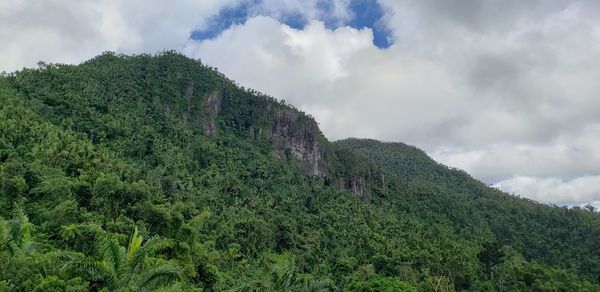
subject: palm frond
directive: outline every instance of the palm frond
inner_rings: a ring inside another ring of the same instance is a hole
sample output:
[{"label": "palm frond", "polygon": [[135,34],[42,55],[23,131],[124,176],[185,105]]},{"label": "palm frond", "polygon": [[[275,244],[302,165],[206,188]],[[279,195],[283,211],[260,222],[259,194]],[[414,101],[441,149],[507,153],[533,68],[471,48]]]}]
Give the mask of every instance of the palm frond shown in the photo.
[{"label": "palm frond", "polygon": [[8,240],[13,241],[16,245],[20,247],[26,242],[30,240],[33,229],[33,224],[30,223],[28,218],[22,209],[18,208],[15,210],[15,214],[13,218],[7,222],[8,224]]},{"label": "palm frond", "polygon": [[75,252],[59,251],[54,252],[50,252],[45,255],[50,261],[58,263],[61,271],[83,276],[87,276],[90,280],[101,280],[106,283],[107,286],[114,287],[116,280],[116,275],[112,270],[108,269],[106,265],[101,262],[96,261],[87,257],[83,254]]},{"label": "palm frond", "polygon": [[134,232],[130,240],[130,242],[128,248],[128,252],[127,261],[131,261],[135,254],[137,253],[141,246],[143,239],[143,237],[138,234],[138,230],[135,226],[134,231]]},{"label": "palm frond", "polygon": [[125,252],[119,244],[117,240],[108,234],[104,234],[99,237],[99,242],[100,252],[103,258],[106,262],[113,269],[115,273],[119,273],[121,270],[124,263]]},{"label": "palm frond", "polygon": [[163,264],[153,268],[142,274],[139,282],[138,287],[144,290],[153,290],[159,287],[173,282],[178,280],[182,278],[182,273],[180,269],[176,267],[167,264]]},{"label": "palm frond", "polygon": [[130,268],[133,270],[140,268],[146,258],[153,255],[157,252],[171,246],[171,243],[158,237],[152,237],[145,242],[137,251],[129,262]]},{"label": "palm frond", "polygon": [[3,250],[7,244],[9,235],[8,233],[6,221],[2,219],[0,219],[0,250]]}]

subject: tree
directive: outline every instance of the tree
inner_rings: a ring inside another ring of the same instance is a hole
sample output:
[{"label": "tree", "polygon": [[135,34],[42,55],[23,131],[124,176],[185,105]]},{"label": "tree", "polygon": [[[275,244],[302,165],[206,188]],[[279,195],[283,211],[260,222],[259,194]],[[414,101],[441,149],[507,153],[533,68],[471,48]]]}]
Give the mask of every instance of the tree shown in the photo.
[{"label": "tree", "polygon": [[394,292],[398,291],[407,292],[416,292],[417,290],[411,285],[396,278],[380,276],[379,274],[364,280],[355,280],[345,287],[345,291],[376,292],[374,291]]},{"label": "tree", "polygon": [[75,268],[81,272],[87,273],[90,278],[101,283],[100,287],[105,287],[112,291],[143,291],[154,290],[172,284],[181,278],[181,270],[177,267],[164,260],[151,257],[157,252],[169,246],[167,242],[157,237],[152,237],[142,244],[143,240],[136,226],[127,247],[120,246],[115,237],[108,234],[101,236],[99,243],[99,251],[102,256],[100,260],[91,260],[81,254],[74,254],[70,255],[72,259],[69,266]]},{"label": "tree", "polygon": [[32,232],[34,228],[33,224],[30,223],[28,218],[22,209],[17,207],[13,219],[9,220],[0,220],[0,252],[7,252],[13,255],[16,253],[29,253],[33,251],[34,247],[32,237]]},{"label": "tree", "polygon": [[502,250],[502,245],[494,240],[493,242],[487,242],[483,245],[483,249],[479,252],[478,257],[479,260],[483,266],[486,273],[491,276],[492,267],[502,262],[504,256],[504,252]]}]

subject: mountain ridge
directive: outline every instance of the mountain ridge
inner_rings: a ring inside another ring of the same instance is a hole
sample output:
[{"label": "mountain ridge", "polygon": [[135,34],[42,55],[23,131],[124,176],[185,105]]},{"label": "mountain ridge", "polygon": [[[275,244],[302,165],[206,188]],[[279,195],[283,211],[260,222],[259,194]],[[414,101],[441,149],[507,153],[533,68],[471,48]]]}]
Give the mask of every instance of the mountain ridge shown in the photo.
[{"label": "mountain ridge", "polygon": [[[328,141],[310,116],[281,101],[236,84],[212,68],[174,52],[164,52],[157,55],[124,56],[108,52],[79,65],[46,65],[9,74],[0,78],[1,188],[0,217],[5,218],[0,226],[12,226],[29,218],[39,233],[25,240],[39,247],[39,252],[18,254],[1,249],[1,253],[14,267],[0,273],[0,286],[28,290],[45,285],[80,286],[85,290],[141,288],[144,271],[140,269],[127,283],[113,282],[110,276],[120,264],[98,275],[62,268],[51,274],[21,263],[27,261],[71,267],[73,258],[107,261],[102,246],[96,246],[94,238],[104,238],[107,245],[126,247],[134,227],[143,238],[161,238],[165,246],[141,259],[150,266],[175,268],[179,276],[168,275],[154,287],[215,290],[232,289],[352,290],[393,288],[434,290],[441,285],[447,290],[570,289],[594,291],[599,285],[600,258],[596,241],[600,233],[597,213],[548,207],[528,200],[519,199],[490,188],[461,171],[442,166],[413,146],[367,140]],[[6,232],[3,242],[24,242]],[[27,281],[23,275],[31,272],[39,277]],[[48,258],[58,252],[65,255],[59,259]]]}]

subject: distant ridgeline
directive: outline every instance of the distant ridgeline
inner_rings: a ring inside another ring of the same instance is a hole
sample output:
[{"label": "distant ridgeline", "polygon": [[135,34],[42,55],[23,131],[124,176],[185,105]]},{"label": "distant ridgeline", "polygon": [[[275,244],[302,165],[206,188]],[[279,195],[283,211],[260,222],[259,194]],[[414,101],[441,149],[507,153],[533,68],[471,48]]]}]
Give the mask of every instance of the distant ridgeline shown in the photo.
[{"label": "distant ridgeline", "polygon": [[239,86],[214,69],[176,53],[166,52],[156,55],[125,56],[105,53],[77,66],[40,63],[40,67],[2,75],[0,79],[0,290],[132,291],[161,289],[165,291],[221,290],[366,291],[600,291],[600,215],[585,210],[554,207],[515,197],[488,187],[463,172],[440,165],[416,148],[402,144],[355,139],[328,142],[312,117],[283,102]]}]

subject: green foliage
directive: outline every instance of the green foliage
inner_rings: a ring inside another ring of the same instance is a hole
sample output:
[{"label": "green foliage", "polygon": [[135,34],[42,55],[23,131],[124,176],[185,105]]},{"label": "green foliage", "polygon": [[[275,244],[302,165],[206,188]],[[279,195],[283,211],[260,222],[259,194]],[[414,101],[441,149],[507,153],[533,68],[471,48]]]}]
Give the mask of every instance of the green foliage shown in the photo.
[{"label": "green foliage", "polygon": [[599,281],[597,277],[600,273],[600,252],[594,240],[600,238],[600,216],[594,212],[576,209],[559,208],[508,195],[475,180],[464,172],[438,164],[417,148],[400,143],[384,143],[372,140],[348,139],[335,143],[341,147],[353,150],[381,166],[387,171],[405,183],[406,193],[418,196],[420,203],[410,205],[419,216],[428,221],[438,220],[442,219],[452,225],[456,233],[461,234],[465,237],[488,235],[480,238],[484,242],[482,251],[478,256],[487,274],[493,266],[501,262],[501,246],[508,245],[515,249],[527,259],[535,259],[548,265],[577,270],[593,281]]},{"label": "green foliage", "polygon": [[417,292],[416,288],[409,284],[396,278],[377,275],[375,271],[375,267],[371,264],[366,266],[362,266],[354,275],[354,279],[346,286],[344,290],[349,291],[362,291],[366,292],[373,291],[394,291]]},{"label": "green foliage", "polygon": [[[361,140],[327,142],[310,116],[260,93],[241,88],[215,70],[171,51],[157,55],[121,56],[108,52],[78,66],[50,64],[1,76],[0,81],[0,290],[29,291],[135,291],[142,290],[177,291],[256,291],[461,291],[598,291],[600,220],[593,212],[552,207],[513,197],[489,188],[462,172],[439,165],[418,149],[404,145]],[[318,145],[325,178],[308,175],[291,151],[277,135],[292,134],[286,138],[296,144]],[[208,98],[221,96],[220,104]],[[214,132],[205,132],[214,124]]]},{"label": "green foliage", "polygon": [[351,291],[372,292],[378,291],[393,292],[393,291],[416,292],[417,290],[412,286],[402,281],[392,278],[380,276],[375,276],[363,281],[354,281],[349,284],[344,290]]}]

